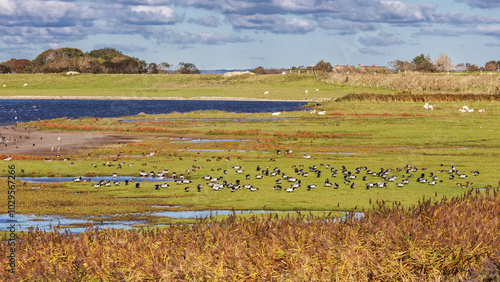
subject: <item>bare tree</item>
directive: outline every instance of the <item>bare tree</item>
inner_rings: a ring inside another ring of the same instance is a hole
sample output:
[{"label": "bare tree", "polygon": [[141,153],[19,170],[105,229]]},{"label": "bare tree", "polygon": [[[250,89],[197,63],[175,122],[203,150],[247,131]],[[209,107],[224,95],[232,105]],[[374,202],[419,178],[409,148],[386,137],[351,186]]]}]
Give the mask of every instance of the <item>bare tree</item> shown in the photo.
[{"label": "bare tree", "polygon": [[450,58],[445,54],[441,54],[434,60],[434,64],[438,72],[445,72],[453,70],[453,65]]}]

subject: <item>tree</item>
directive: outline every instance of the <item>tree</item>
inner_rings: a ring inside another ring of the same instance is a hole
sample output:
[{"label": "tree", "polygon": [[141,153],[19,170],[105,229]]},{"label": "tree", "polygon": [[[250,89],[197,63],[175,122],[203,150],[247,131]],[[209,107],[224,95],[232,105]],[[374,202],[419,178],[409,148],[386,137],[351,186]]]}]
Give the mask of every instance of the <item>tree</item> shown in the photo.
[{"label": "tree", "polygon": [[413,63],[417,66],[414,68],[418,71],[427,72],[432,72],[436,71],[436,69],[429,56],[425,56],[422,54],[413,59]]},{"label": "tree", "polygon": [[460,63],[456,65],[455,68],[456,71],[461,72],[466,71],[466,67],[464,63]]},{"label": "tree", "polygon": [[182,63],[179,63],[180,66],[178,70],[177,69],[177,73],[182,74],[200,74],[200,70],[198,70],[194,64],[190,63],[180,62]]},{"label": "tree", "polygon": [[445,72],[453,70],[453,65],[450,58],[445,54],[441,54],[435,59],[434,63],[435,67],[438,72]]},{"label": "tree", "polygon": [[324,72],[331,72],[333,71],[333,67],[329,62],[325,62],[322,60],[320,60],[314,67],[317,71]]},{"label": "tree", "polygon": [[490,61],[486,63],[484,69],[486,71],[498,71],[496,70],[500,69],[500,61]]},{"label": "tree", "polygon": [[389,62],[389,67],[395,71],[400,71],[415,70],[415,66],[416,67],[414,63],[409,61],[396,60],[394,61]]},{"label": "tree", "polygon": [[159,72],[162,73],[168,73],[168,69],[172,66],[166,62],[163,62],[159,64]]},{"label": "tree", "polygon": [[11,68],[8,66],[4,64],[0,64],[0,73],[2,74],[9,73],[11,72]]},{"label": "tree", "polygon": [[115,57],[120,57],[124,55],[121,52],[114,48],[109,48],[105,47],[107,48],[103,48],[90,51],[90,52],[87,54],[93,58],[100,58],[108,61],[113,59]]},{"label": "tree", "polygon": [[63,54],[69,59],[77,57],[84,57],[85,55],[86,54],[79,49],[75,48],[66,47],[64,48],[57,49],[57,53],[59,53]]},{"label": "tree", "polygon": [[[54,73],[70,71],[77,71],[82,72],[86,70],[88,66],[81,62],[85,62],[88,55],[84,53],[80,50],[76,48],[65,47],[65,48],[54,49],[50,49],[46,50],[38,55],[34,61],[32,62],[33,66],[31,66],[34,70],[38,72],[49,73]],[[79,68],[83,67],[83,69]]]},{"label": "tree", "polygon": [[22,73],[26,71],[27,65],[29,65],[30,61],[26,59],[20,59],[12,58],[12,59],[3,63],[6,66],[10,67],[11,71],[17,73]]},{"label": "tree", "polygon": [[261,66],[259,66],[251,71],[252,73],[259,74],[281,74],[286,71],[286,70],[282,68],[280,69],[270,68],[272,69],[266,69]]},{"label": "tree", "polygon": [[426,60],[426,56],[424,54],[420,54],[422,55],[417,56],[413,59],[413,63],[417,66],[425,62]]},{"label": "tree", "polygon": [[465,67],[467,72],[476,72],[480,70],[480,69],[477,65],[469,63],[466,63]]},{"label": "tree", "polygon": [[258,74],[267,74],[267,73],[266,69],[261,66],[258,67],[252,70],[253,73]]},{"label": "tree", "polygon": [[150,63],[148,66],[147,71],[147,73],[152,74],[158,74],[159,72],[159,68],[158,64],[154,63]]}]

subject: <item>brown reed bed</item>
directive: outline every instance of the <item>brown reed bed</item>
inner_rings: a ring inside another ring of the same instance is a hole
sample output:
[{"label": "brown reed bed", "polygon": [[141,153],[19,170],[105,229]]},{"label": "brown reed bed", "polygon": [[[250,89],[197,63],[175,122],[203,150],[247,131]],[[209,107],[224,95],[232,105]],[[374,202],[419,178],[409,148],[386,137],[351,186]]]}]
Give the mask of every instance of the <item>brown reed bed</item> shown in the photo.
[{"label": "brown reed bed", "polygon": [[[433,74],[413,72],[408,72],[408,74],[352,74],[348,75],[344,74],[329,74],[319,78],[320,82],[341,86],[360,87],[376,89],[381,89],[400,92],[401,93],[450,93],[465,94],[469,93],[488,94],[500,94],[500,77],[496,73],[482,75],[478,74]],[[346,83],[346,76],[349,77]]]},{"label": "brown reed bed", "polygon": [[[244,218],[233,215],[220,222],[209,219],[199,219],[194,225],[176,224],[163,229],[125,230],[114,229],[99,231],[91,227],[85,232],[77,235],[56,230],[49,233],[34,230],[21,235],[16,242],[17,281],[41,280],[107,280],[202,281],[211,280],[220,281],[263,280],[314,281],[339,280],[343,281],[390,280],[470,280],[497,281],[500,277],[500,195],[498,188],[479,192],[469,191],[462,196],[436,202],[430,199],[424,199],[414,206],[406,209],[397,203],[379,202],[360,219],[351,214],[339,223],[300,213],[294,217],[287,216],[281,218],[265,215]],[[14,278],[2,270],[0,277],[6,280]],[[7,256],[2,256],[3,270],[7,269]],[[2,253],[7,253],[8,246],[4,243],[0,245]]]},{"label": "brown reed bed", "polygon": [[452,94],[454,93],[446,94],[383,94],[385,95],[366,93],[362,93],[358,94],[349,94],[343,97],[335,100],[339,102],[344,101],[359,101],[382,102],[451,102],[462,101],[481,102],[485,102],[500,101],[500,94],[488,95],[490,94]]}]

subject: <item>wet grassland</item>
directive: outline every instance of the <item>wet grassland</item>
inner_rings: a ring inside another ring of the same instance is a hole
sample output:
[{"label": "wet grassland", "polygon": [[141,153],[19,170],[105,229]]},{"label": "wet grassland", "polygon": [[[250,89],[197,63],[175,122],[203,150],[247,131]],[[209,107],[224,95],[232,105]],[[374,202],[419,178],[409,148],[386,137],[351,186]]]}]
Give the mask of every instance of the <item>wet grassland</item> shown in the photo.
[{"label": "wet grassland", "polygon": [[[102,277],[110,279],[265,279],[318,280],[469,279],[498,278],[500,241],[495,233],[499,228],[499,204],[500,106],[498,102],[478,101],[429,101],[434,110],[424,110],[422,102],[386,102],[368,99],[313,102],[306,111],[284,112],[277,117],[270,114],[240,114],[210,111],[102,119],[88,118],[71,120],[63,119],[33,122],[19,125],[55,130],[121,132],[145,138],[141,143],[121,144],[45,160],[41,157],[15,156],[7,163],[16,163],[18,177],[82,177],[80,182],[48,183],[17,182],[18,213],[45,215],[59,215],[121,220],[142,219],[145,226],[166,224],[166,228],[137,231],[114,230],[100,231],[91,228],[82,234],[29,232],[20,243],[23,255],[19,257],[28,272],[24,277],[58,278],[63,272],[76,279]],[[302,211],[298,213],[261,215],[231,216],[183,222],[147,215],[157,211],[184,210],[223,210]],[[152,172],[157,180],[160,173],[166,179],[158,182],[109,183],[85,182],[86,177],[127,176],[137,179]],[[360,219],[350,215],[339,224],[332,221],[345,211],[365,212]],[[41,257],[32,255],[42,252],[57,264],[60,271],[50,270]],[[477,110],[465,113],[458,111],[464,105]],[[86,252],[88,258],[79,258],[81,252]],[[7,186],[1,183],[2,194]]]},{"label": "wet grassland", "polygon": [[[141,183],[138,189],[131,183],[96,188],[89,182],[44,184],[40,187],[59,186],[55,189],[30,189],[31,184],[25,185],[35,199],[43,199],[40,194],[55,194],[46,205],[33,205],[28,201],[29,212],[40,213],[32,209],[43,209],[43,214],[68,214],[90,215],[126,212],[127,201],[135,208],[127,211],[143,212],[151,209],[151,205],[177,205],[191,209],[249,209],[339,211],[368,209],[374,201],[398,202],[408,207],[424,197],[456,196],[471,188],[496,187],[498,174],[495,160],[499,154],[498,144],[500,128],[495,112],[496,103],[481,105],[487,108],[487,113],[458,113],[459,103],[444,103],[432,111],[423,111],[418,103],[391,103],[389,112],[387,103],[339,102],[325,102],[315,108],[326,111],[325,115],[310,114],[313,109],[307,111],[284,113],[279,117],[292,119],[252,121],[233,121],[229,118],[262,118],[262,115],[203,112],[157,116],[128,117],[126,123],[121,119],[101,119],[61,120],[33,122],[26,125],[49,129],[74,130],[116,131],[147,136],[143,142],[110,147],[83,153],[77,156],[62,156],[49,162],[18,159],[15,164],[23,170],[17,176],[83,177],[112,175],[140,177],[139,170],[156,175],[165,170],[164,178],[177,179],[181,174],[192,183],[177,184],[173,181],[168,181],[170,188],[155,190],[156,182]],[[218,178],[217,183],[240,183],[241,190],[232,193],[229,189],[214,190],[206,176]],[[283,178],[284,174],[302,181],[299,188],[291,193],[284,192],[293,182]],[[366,189],[366,183],[387,182],[387,187],[380,189]],[[72,204],[60,205],[67,196],[69,203],[82,201],[90,203],[76,209]],[[246,183],[260,189],[253,194],[243,188]],[[118,198],[144,198],[132,201],[114,200],[115,204],[106,196]],[[428,181],[436,181],[436,185],[416,181],[423,174]],[[411,182],[401,187],[396,185],[406,177]],[[281,190],[273,189],[278,179],[282,179]],[[58,191],[66,191],[70,194],[58,197]],[[398,176],[394,181],[386,181],[389,176]],[[449,174],[453,166],[460,172]],[[202,185],[201,193],[195,190],[198,184]],[[307,190],[307,185],[318,185],[313,189]],[[100,200],[83,200],[94,196]],[[325,186],[327,178],[333,186]],[[83,194],[75,198],[74,193]],[[183,191],[190,186],[190,192]]]}]

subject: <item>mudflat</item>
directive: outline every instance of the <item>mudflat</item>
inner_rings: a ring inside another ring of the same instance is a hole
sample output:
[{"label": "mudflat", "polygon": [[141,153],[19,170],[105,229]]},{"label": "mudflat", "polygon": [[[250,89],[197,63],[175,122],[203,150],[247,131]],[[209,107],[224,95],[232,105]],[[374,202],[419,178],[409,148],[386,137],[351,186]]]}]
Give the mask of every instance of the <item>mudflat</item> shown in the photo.
[{"label": "mudflat", "polygon": [[120,134],[96,132],[86,132],[48,131],[40,131],[33,127],[18,127],[13,125],[11,126],[4,126],[0,127],[0,155],[26,155],[52,157],[59,155],[66,155],[75,153],[82,150],[93,149],[108,145],[130,143],[138,142],[143,140],[139,136]]}]

